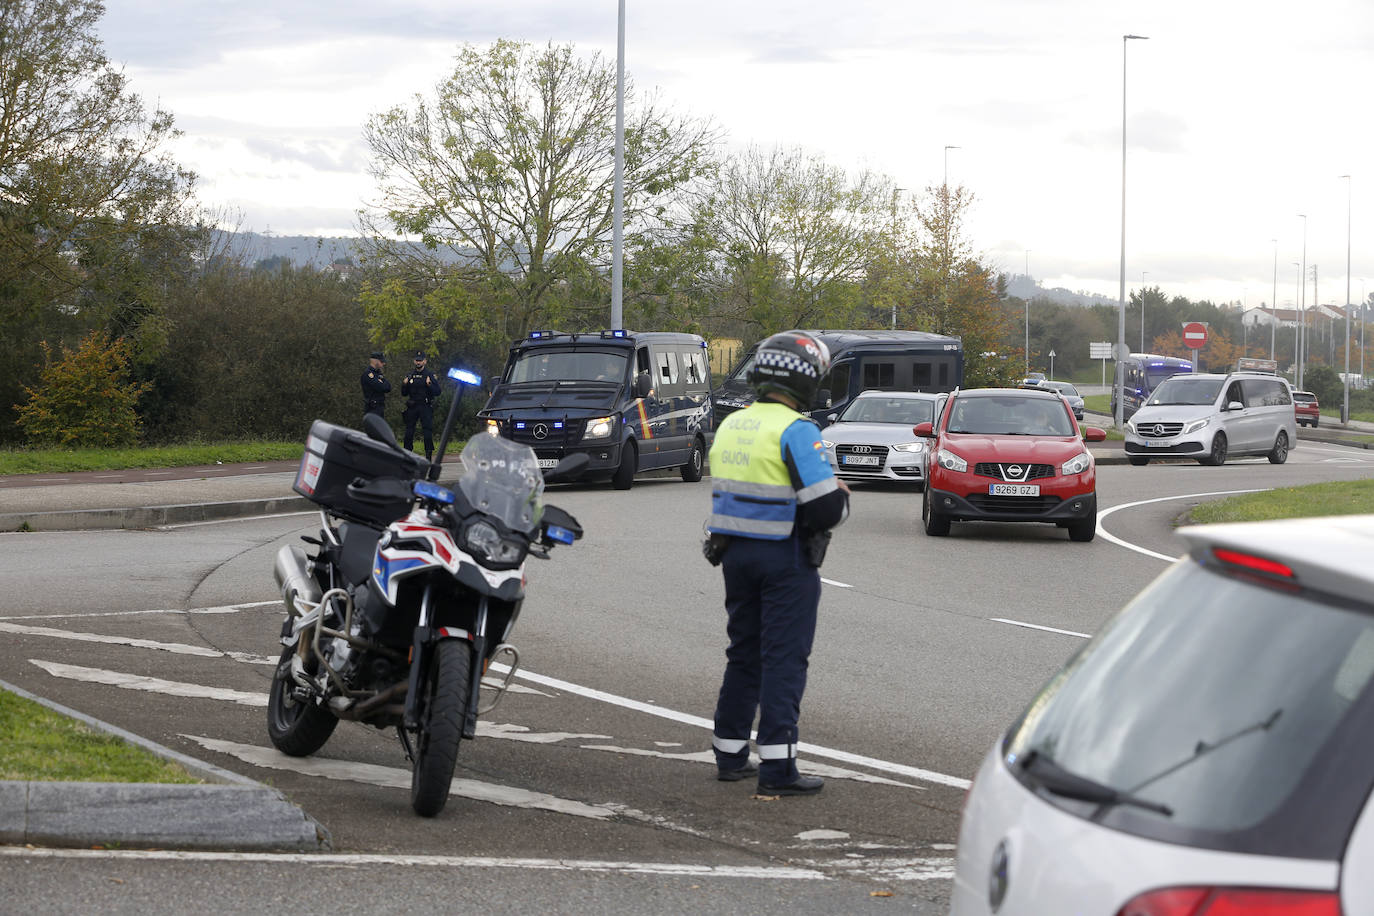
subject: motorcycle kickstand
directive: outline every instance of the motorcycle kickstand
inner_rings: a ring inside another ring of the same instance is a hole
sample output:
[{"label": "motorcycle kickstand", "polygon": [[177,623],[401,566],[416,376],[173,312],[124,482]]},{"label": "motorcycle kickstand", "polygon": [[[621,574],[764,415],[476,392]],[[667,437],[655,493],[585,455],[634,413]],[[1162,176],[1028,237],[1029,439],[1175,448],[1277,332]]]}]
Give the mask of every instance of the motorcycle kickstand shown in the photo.
[{"label": "motorcycle kickstand", "polygon": [[399,727],[397,731],[404,750],[406,759],[410,764],[414,765],[415,761],[415,754],[408,734],[404,727]]}]

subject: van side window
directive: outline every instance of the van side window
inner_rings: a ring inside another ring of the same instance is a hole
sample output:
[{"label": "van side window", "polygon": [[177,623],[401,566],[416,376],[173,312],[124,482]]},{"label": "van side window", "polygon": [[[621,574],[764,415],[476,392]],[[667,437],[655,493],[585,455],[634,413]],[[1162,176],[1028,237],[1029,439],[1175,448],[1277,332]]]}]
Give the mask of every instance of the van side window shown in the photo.
[{"label": "van side window", "polygon": [[880,362],[865,361],[863,369],[863,389],[890,388],[895,385],[895,364],[890,362]]},{"label": "van side window", "polygon": [[682,351],[683,370],[686,384],[692,386],[699,386],[707,383],[705,358],[699,348]]},{"label": "van side window", "polygon": [[1242,392],[1242,387],[1241,382],[1237,381],[1228,386],[1225,397],[1223,401],[1223,405],[1233,402],[1239,402],[1244,405],[1246,402]]}]

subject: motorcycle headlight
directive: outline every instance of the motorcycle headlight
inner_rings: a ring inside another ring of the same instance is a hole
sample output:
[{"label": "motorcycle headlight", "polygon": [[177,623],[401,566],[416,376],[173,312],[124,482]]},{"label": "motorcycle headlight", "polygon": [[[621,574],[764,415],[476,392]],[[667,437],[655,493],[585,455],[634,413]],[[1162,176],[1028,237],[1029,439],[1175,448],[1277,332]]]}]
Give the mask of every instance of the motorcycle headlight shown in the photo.
[{"label": "motorcycle headlight", "polygon": [[463,548],[483,565],[491,568],[512,567],[517,565],[521,562],[528,547],[524,541],[515,538],[503,537],[495,527],[483,520],[478,520],[468,525],[463,531],[462,540]]},{"label": "motorcycle headlight", "polygon": [[1061,474],[1065,476],[1071,476],[1085,472],[1092,464],[1092,460],[1090,454],[1086,451],[1065,462],[1061,467]]},{"label": "motorcycle headlight", "polygon": [[601,439],[610,437],[613,431],[613,418],[608,416],[587,420],[582,438],[586,439]]},{"label": "motorcycle headlight", "polygon": [[1199,431],[1209,424],[1210,418],[1205,417],[1187,424],[1182,431],[1182,434],[1190,434]]},{"label": "motorcycle headlight", "polygon": [[947,470],[959,472],[966,472],[968,467],[967,461],[956,454],[944,449],[940,449],[937,454],[937,463],[943,468]]},{"label": "motorcycle headlight", "polygon": [[897,452],[913,453],[921,453],[924,449],[924,443],[920,441],[895,444],[890,447]]}]

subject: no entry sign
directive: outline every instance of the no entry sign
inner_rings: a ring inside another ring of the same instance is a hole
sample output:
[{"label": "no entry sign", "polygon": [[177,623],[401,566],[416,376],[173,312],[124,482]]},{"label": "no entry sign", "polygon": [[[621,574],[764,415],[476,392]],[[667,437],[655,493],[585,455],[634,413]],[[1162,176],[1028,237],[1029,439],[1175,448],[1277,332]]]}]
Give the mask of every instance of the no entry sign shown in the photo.
[{"label": "no entry sign", "polygon": [[1188,322],[1183,325],[1182,338],[1185,346],[1192,349],[1200,349],[1207,343],[1208,335],[1208,329],[1207,324],[1200,322]]}]

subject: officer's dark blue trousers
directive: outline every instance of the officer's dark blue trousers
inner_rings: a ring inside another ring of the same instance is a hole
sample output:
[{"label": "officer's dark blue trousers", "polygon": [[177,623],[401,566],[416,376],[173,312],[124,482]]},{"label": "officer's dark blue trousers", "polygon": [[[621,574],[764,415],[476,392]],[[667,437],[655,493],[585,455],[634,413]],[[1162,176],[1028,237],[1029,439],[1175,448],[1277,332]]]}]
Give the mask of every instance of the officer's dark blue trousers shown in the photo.
[{"label": "officer's dark blue trousers", "polygon": [[735,537],[722,560],[729,639],[726,668],[715,713],[713,744],[719,768],[734,769],[747,762],[749,737],[756,711],[758,716],[759,783],[784,786],[799,777],[795,762],[800,706],[806,682],[809,655],[813,645],[821,587],[819,571],[805,562],[799,539],[769,540]]}]

